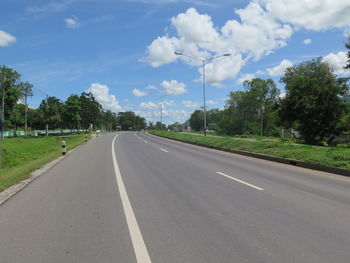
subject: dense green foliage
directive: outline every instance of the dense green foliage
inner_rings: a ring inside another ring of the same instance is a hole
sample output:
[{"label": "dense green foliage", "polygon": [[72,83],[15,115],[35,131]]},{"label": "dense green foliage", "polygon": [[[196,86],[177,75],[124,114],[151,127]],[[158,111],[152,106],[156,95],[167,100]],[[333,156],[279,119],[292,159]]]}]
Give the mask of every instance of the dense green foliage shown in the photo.
[{"label": "dense green foliage", "polygon": [[[38,109],[28,109],[27,119],[29,128],[33,130],[54,129],[92,129],[115,130],[119,127],[124,130],[131,128],[134,130],[140,130],[146,127],[145,119],[135,115],[133,112],[120,112],[118,115],[110,110],[105,110],[102,106],[95,98],[92,93],[83,92],[80,96],[73,94],[69,96],[65,102],[53,96],[48,96],[46,99],[42,100]],[[20,99],[24,99],[33,95],[32,88],[34,87],[28,82],[20,82],[20,74],[12,69],[5,66],[0,66],[0,101],[1,103],[3,91],[4,91],[4,115],[5,121],[4,125],[7,129],[12,128],[15,132],[19,128],[24,128],[25,124],[25,117],[26,107],[23,103],[19,103]],[[0,131],[4,124],[1,123]]]},{"label": "dense green foliage", "polygon": [[[285,85],[285,97],[280,96],[280,91],[272,79],[265,80],[257,78],[244,82],[244,90],[229,93],[224,110],[214,109],[207,111],[208,130],[214,130],[218,134],[226,135],[271,136],[280,136],[287,133],[287,136],[300,136],[300,140],[307,144],[318,145],[325,142],[331,145],[335,137],[342,133],[350,134],[350,99],[348,82],[350,78],[338,78],[333,72],[331,66],[323,62],[321,57],[287,69],[280,81]],[[189,124],[193,131],[203,130],[203,110],[196,110],[191,115],[189,121],[183,124],[183,128]],[[181,130],[175,125],[169,125],[170,130]],[[346,46],[350,49],[350,39]],[[350,54],[349,50],[349,62],[350,64]]]},{"label": "dense green foliage", "polygon": [[224,111],[223,117],[218,124],[218,131],[227,134],[249,134],[272,135],[278,135],[276,113],[278,98],[280,92],[277,88],[273,80],[269,79],[265,80],[256,78],[249,81],[245,81],[244,84],[245,91],[241,91],[231,92]]},{"label": "dense green foliage", "polygon": [[319,144],[325,140],[330,142],[340,133],[339,124],[342,117],[346,112],[346,105],[344,101],[341,97],[347,94],[349,88],[346,83],[349,79],[341,78],[337,78],[332,72],[329,65],[323,62],[321,58],[318,58],[287,69],[285,76],[280,79],[285,84],[286,96],[281,102],[280,113],[281,120],[283,120],[286,126],[291,126],[294,122],[303,139],[308,144]]},{"label": "dense green foliage", "polygon": [[228,137],[216,137],[197,135],[163,131],[153,130],[150,133],[161,135],[169,138],[173,138],[187,142],[192,142],[204,145],[214,146],[222,148],[231,149],[242,150],[256,153],[260,153],[278,157],[288,158],[303,161],[310,163],[332,166],[341,168],[350,169],[350,148],[342,147],[316,147],[308,145],[292,144],[281,142],[274,142],[252,141],[245,140]]}]

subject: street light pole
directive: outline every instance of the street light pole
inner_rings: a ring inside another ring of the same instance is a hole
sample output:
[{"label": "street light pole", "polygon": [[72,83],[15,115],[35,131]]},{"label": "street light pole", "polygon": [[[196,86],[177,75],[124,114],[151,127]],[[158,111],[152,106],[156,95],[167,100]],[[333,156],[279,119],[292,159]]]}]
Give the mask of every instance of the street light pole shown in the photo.
[{"label": "street light pole", "polygon": [[203,81],[203,105],[204,123],[204,136],[206,136],[207,127],[206,110],[206,101],[205,82],[205,66],[208,61],[218,58],[231,55],[232,54],[228,53],[221,55],[212,57],[207,59],[203,59],[185,54],[181,52],[177,52],[175,51],[174,53],[175,55],[188,57],[193,59],[198,60],[202,62],[202,69],[203,75],[202,73],[203,78],[202,83]]},{"label": "street light pole", "polygon": [[[5,105],[4,101],[5,97],[5,78],[2,84],[2,99],[1,114],[0,118],[1,118],[0,122],[1,128],[0,126],[1,130],[1,141],[5,140],[4,139],[5,120],[4,115]],[[6,79],[6,76],[5,77]]]},{"label": "street light pole", "polygon": [[162,121],[162,115],[163,101],[163,97],[168,96],[176,95],[173,93],[165,95],[163,95],[159,96],[161,97],[161,130],[163,130]]}]

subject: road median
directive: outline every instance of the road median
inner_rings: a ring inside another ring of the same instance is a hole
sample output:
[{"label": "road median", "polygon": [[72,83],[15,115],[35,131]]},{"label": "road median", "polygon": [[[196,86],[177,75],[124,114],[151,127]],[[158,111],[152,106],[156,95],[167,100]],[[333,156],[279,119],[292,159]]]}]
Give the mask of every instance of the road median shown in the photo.
[{"label": "road median", "polygon": [[350,176],[350,148],[342,147],[315,147],[308,145],[296,145],[280,142],[261,142],[239,141],[229,137],[218,138],[216,137],[208,137],[164,131],[158,131],[154,130],[149,132],[154,135],[199,146],[210,148],[247,156],[296,166],[316,170],[337,174],[345,176]]}]

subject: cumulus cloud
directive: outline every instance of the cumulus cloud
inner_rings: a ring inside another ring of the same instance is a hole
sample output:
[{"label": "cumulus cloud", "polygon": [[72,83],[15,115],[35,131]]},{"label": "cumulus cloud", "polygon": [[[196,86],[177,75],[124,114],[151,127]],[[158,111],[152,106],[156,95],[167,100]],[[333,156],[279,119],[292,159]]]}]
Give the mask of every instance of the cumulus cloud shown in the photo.
[{"label": "cumulus cloud", "polygon": [[213,105],[218,104],[218,103],[212,100],[207,100],[206,103],[208,105]]},{"label": "cumulus cloud", "polygon": [[[163,108],[162,114],[163,119],[163,123],[171,124],[172,123],[176,122],[183,123],[187,120],[188,120],[192,112],[193,111],[179,110],[164,110]],[[135,111],[136,114],[140,116],[145,118],[148,121],[153,122],[153,118],[154,118],[154,122],[160,121],[160,111],[150,112],[139,111]]]},{"label": "cumulus cloud", "polygon": [[161,85],[165,90],[167,94],[175,95],[179,95],[187,92],[186,85],[186,84],[179,82],[175,81],[177,80],[173,80],[167,81],[166,80],[162,82]]},{"label": "cumulus cloud", "polygon": [[297,27],[302,27],[311,30],[324,30],[332,28],[348,28],[350,24],[350,1],[346,0],[335,0],[331,1],[325,0],[297,0],[299,1],[291,0],[261,0],[261,2],[265,7],[270,16],[281,21],[292,24]]},{"label": "cumulus cloud", "polygon": [[67,27],[73,29],[77,29],[75,28],[79,27],[78,19],[76,17],[72,17],[70,18],[65,18],[64,20],[66,24]]},{"label": "cumulus cloud", "polygon": [[198,108],[200,107],[199,103],[191,101],[192,100],[186,100],[182,101],[182,103],[185,107],[190,108]]},{"label": "cumulus cloud", "polygon": [[119,104],[115,96],[110,94],[109,89],[106,85],[103,85],[99,83],[92,83],[87,91],[92,93],[97,101],[101,104],[104,109],[115,111],[121,111],[123,110],[121,106]]},{"label": "cumulus cloud", "polygon": [[[170,31],[154,40],[147,48],[147,54],[143,61],[147,62],[154,68],[180,60],[190,65],[199,66],[202,62],[183,56],[175,56],[174,51],[180,51],[189,55],[204,59],[229,52],[233,56],[212,60],[207,66],[207,81],[213,85],[218,85],[223,80],[236,77],[242,67],[252,61],[256,61],[287,45],[287,42],[295,31],[301,28],[317,31],[335,28],[340,28],[349,34],[350,30],[350,0],[324,0],[320,1],[314,0],[253,0],[246,7],[234,10],[239,19],[227,20],[221,28],[214,24],[211,17],[207,14],[201,14],[194,8],[190,8],[185,12],[179,14],[171,19],[171,26],[176,34],[171,35]],[[304,45],[311,44],[311,39],[304,39]],[[271,70],[272,74],[278,73]],[[199,71],[202,75],[201,68]]]},{"label": "cumulus cloud", "polygon": [[332,68],[333,69],[335,74],[338,75],[345,75],[350,74],[350,69],[344,69],[345,66],[347,62],[347,53],[345,52],[339,52],[337,53],[331,53],[326,56],[323,58],[323,62],[325,62],[329,64]]},{"label": "cumulus cloud", "polygon": [[247,73],[249,74],[245,74],[241,75],[241,76],[237,81],[238,84],[242,84],[245,82],[243,81],[248,81],[255,78],[255,74],[253,74]]},{"label": "cumulus cloud", "polygon": [[312,40],[310,39],[304,39],[303,42],[304,45],[308,45],[312,43]]},{"label": "cumulus cloud", "polygon": [[10,45],[10,44],[15,42],[16,40],[16,38],[8,33],[5,32],[0,30],[0,47],[2,47]]},{"label": "cumulus cloud", "polygon": [[149,85],[144,89],[151,90],[157,90],[159,89],[155,86],[153,85]]},{"label": "cumulus cloud", "polygon": [[138,89],[133,89],[132,93],[137,97],[143,97],[148,95],[148,93],[140,90]]},{"label": "cumulus cloud", "polygon": [[[288,25],[283,25],[272,19],[258,3],[252,2],[246,8],[235,10],[236,14],[240,17],[240,21],[234,20],[228,20],[221,29],[217,28],[208,14],[199,14],[195,8],[189,8],[185,13],[181,13],[171,19],[171,24],[176,30],[177,36],[171,37],[167,35],[158,37],[147,47],[147,57],[143,59],[155,68],[175,61],[179,59],[190,65],[201,65],[200,61],[189,58],[185,56],[177,56],[173,53],[178,50],[183,52],[189,55],[204,59],[217,55],[231,53],[231,56],[212,60],[206,66],[206,74],[208,83],[216,85],[222,81],[229,78],[235,78],[246,61],[250,59],[256,60],[270,53],[274,50],[286,45],[286,40],[291,36],[293,29]],[[202,69],[198,70],[202,75]]]},{"label": "cumulus cloud", "polygon": [[155,109],[159,108],[159,105],[153,102],[149,101],[150,102],[144,102],[140,103],[140,107],[144,109],[154,110]]},{"label": "cumulus cloud", "polygon": [[164,100],[163,103],[163,108],[168,107],[174,106],[175,105],[175,101],[173,100]]},{"label": "cumulus cloud", "polygon": [[293,63],[290,61],[285,59],[283,60],[282,60],[280,64],[274,67],[266,69],[266,71],[268,74],[268,75],[273,77],[276,76],[283,75],[285,73],[286,69],[293,66]]}]

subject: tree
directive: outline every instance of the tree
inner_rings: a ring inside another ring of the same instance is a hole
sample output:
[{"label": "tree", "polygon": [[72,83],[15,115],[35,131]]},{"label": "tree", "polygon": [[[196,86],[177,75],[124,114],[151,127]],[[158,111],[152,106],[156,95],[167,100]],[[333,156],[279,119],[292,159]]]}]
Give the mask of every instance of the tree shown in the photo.
[{"label": "tree", "polygon": [[322,58],[318,58],[305,62],[299,65],[287,69],[285,75],[281,78],[281,82],[285,84],[286,96],[281,102],[281,108],[279,114],[285,125],[290,126],[294,122],[305,143],[315,145],[320,144],[324,139],[330,143],[339,132],[338,125],[343,114],[346,108],[344,100],[340,96],[346,95],[349,89],[347,83],[348,79],[344,78],[337,78],[333,73],[330,66],[326,63],[322,62]]},{"label": "tree", "polygon": [[84,129],[89,129],[91,123],[97,129],[100,125],[101,116],[102,112],[102,107],[100,103],[98,103],[92,93],[89,93],[83,92],[79,98],[80,100],[80,104],[81,108],[80,110],[81,124]]},{"label": "tree", "polygon": [[50,129],[62,128],[62,120],[63,104],[58,98],[51,96],[52,97],[47,97],[47,99],[43,100],[42,101],[39,107],[40,112],[41,111],[44,123],[45,123],[46,129],[46,136],[48,136],[48,130],[50,126]]},{"label": "tree", "polygon": [[266,80],[258,78],[256,78],[249,81],[245,81],[244,84],[245,91],[241,91],[231,92],[221,119],[218,124],[218,132],[228,134],[253,134],[276,135],[277,125],[275,115],[278,98],[280,92],[271,78]]},{"label": "tree", "polygon": [[112,131],[112,129],[116,129],[117,123],[117,119],[115,113],[114,113],[110,110],[105,111],[107,112],[103,112],[103,121],[104,126],[107,130]]},{"label": "tree", "polygon": [[16,135],[17,129],[17,128],[22,126],[23,127],[25,123],[25,105],[23,104],[16,104],[9,118],[10,121],[12,126],[15,133]]},{"label": "tree", "polygon": [[345,67],[346,69],[350,69],[350,37],[349,36],[348,41],[349,42],[345,43],[346,48],[349,49],[348,53],[347,51],[347,56],[348,58],[347,63]]},{"label": "tree", "polygon": [[1,90],[0,95],[0,101],[1,109],[0,107],[1,114],[0,123],[1,131],[3,131],[5,124],[5,120],[9,118],[17,102],[22,94],[22,90],[18,87],[18,83],[20,76],[20,74],[14,70],[5,66],[0,66],[0,86]]},{"label": "tree", "polygon": [[30,127],[34,130],[36,129],[40,129],[41,130],[45,128],[45,124],[43,119],[43,115],[41,111],[38,109],[33,109],[29,108],[28,111],[28,127]]},{"label": "tree", "polygon": [[189,123],[190,121],[190,127],[195,131],[200,131],[203,127],[204,126],[203,111],[201,110],[196,110],[191,114],[190,118]]},{"label": "tree", "polygon": [[20,89],[21,91],[22,89],[23,94],[22,94],[24,98],[24,106],[25,104],[24,111],[24,121],[25,131],[25,135],[27,135],[28,127],[28,97],[34,96],[32,91],[33,85],[27,81],[28,82],[22,82],[18,85]]},{"label": "tree", "polygon": [[166,126],[163,122],[163,124],[159,121],[157,121],[155,127],[155,129],[160,130],[165,130],[166,128]]},{"label": "tree", "polygon": [[78,95],[75,94],[71,94],[67,99],[63,106],[63,121],[65,125],[65,127],[72,129],[76,128],[80,130],[80,125],[81,117],[80,115],[81,111],[81,105],[80,100]]},{"label": "tree", "polygon": [[123,131],[124,130],[129,130],[130,127],[133,130],[138,130],[145,129],[147,125],[145,119],[134,114],[136,113],[129,111],[125,112],[119,112],[117,118],[117,120]]}]

